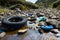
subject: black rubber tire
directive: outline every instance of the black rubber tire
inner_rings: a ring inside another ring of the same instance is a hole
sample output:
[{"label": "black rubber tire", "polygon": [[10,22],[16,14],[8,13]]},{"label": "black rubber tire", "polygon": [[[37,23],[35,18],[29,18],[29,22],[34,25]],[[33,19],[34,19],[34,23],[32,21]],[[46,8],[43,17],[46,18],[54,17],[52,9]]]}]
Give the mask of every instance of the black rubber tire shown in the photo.
[{"label": "black rubber tire", "polygon": [[[6,31],[9,31],[19,29],[22,27],[23,27],[27,24],[27,20],[24,18],[17,16],[13,16],[5,18],[2,20],[2,26],[8,30]],[[19,22],[11,22],[8,20],[13,18],[18,18],[23,19]]]}]

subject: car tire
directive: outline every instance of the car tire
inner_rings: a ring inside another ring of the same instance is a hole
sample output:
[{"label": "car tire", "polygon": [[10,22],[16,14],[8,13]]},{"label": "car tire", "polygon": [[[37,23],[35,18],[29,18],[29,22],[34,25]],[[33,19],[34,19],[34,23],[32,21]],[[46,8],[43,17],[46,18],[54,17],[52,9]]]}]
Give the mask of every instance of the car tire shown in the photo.
[{"label": "car tire", "polygon": [[[9,31],[19,29],[22,27],[23,27],[27,24],[27,20],[25,18],[17,16],[13,16],[5,18],[2,20],[2,26],[8,30],[6,31]],[[14,18],[15,20],[13,23],[12,21]],[[19,22],[15,22],[17,20]],[[21,21],[19,21],[19,20],[20,20]]]}]

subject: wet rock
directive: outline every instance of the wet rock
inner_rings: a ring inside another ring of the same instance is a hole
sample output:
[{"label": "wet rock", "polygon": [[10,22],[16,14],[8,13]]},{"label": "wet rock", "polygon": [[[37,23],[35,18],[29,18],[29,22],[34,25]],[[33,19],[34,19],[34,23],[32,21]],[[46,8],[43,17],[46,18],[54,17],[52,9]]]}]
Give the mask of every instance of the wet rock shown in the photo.
[{"label": "wet rock", "polygon": [[4,12],[3,12],[1,13],[0,14],[2,16],[4,16]]},{"label": "wet rock", "polygon": [[0,38],[4,37],[6,34],[6,32],[1,32],[0,34]]},{"label": "wet rock", "polygon": [[49,19],[46,21],[47,25],[51,25],[55,28],[58,28],[58,26],[57,26],[59,22],[57,20],[53,19]]},{"label": "wet rock", "polygon": [[43,21],[42,21],[38,24],[41,25],[45,25],[47,24]]},{"label": "wet rock", "polygon": [[60,33],[59,33],[55,35],[57,36],[55,37],[60,37]]},{"label": "wet rock", "polygon": [[40,35],[40,40],[57,40],[57,39],[54,35],[54,34],[50,32],[48,33],[44,33]]},{"label": "wet rock", "polygon": [[18,30],[18,34],[25,34],[23,33],[27,32],[28,29],[21,29],[23,30]]},{"label": "wet rock", "polygon": [[52,29],[51,32],[55,34],[59,33],[59,30],[57,29]]}]

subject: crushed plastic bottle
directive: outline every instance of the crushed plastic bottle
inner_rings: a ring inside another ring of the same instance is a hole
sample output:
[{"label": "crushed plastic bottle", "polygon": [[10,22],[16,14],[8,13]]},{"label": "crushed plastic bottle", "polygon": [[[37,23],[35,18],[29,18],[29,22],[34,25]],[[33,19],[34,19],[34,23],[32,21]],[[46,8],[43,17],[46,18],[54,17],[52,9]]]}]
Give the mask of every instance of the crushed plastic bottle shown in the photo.
[{"label": "crushed plastic bottle", "polygon": [[39,17],[38,16],[37,21],[45,21],[46,19],[46,17]]},{"label": "crushed plastic bottle", "polygon": [[52,25],[46,26],[44,25],[40,27],[42,28],[42,29],[46,31],[49,31],[53,29],[53,26]]}]

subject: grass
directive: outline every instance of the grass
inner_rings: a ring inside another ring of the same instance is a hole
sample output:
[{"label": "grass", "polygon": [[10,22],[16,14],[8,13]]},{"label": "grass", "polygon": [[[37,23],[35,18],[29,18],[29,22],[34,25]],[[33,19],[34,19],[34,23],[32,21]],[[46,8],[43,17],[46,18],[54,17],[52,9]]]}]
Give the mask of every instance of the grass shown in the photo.
[{"label": "grass", "polygon": [[0,13],[3,12],[8,12],[10,10],[5,8],[0,8]]}]

